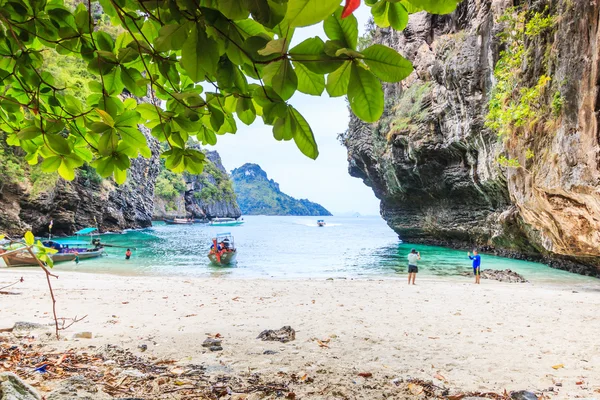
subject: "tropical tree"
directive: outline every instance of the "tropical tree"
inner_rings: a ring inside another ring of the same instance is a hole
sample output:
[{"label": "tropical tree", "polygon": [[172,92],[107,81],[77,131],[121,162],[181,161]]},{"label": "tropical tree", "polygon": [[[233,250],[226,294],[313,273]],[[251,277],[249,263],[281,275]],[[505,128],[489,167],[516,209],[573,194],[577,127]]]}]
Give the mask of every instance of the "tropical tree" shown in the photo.
[{"label": "tropical tree", "polygon": [[[353,13],[361,0],[350,0],[342,7],[339,0],[102,0],[65,4],[63,0],[0,0],[0,130],[5,132],[7,144],[22,148],[30,165],[40,163],[44,172],[57,172],[68,181],[74,178],[76,169],[89,162],[103,178],[113,176],[117,183],[125,182],[131,158],[152,156],[146,137],[138,127],[145,126],[157,140],[167,145],[161,155],[167,167],[176,172],[201,173],[204,163],[204,154],[187,146],[190,136],[205,144],[215,145],[218,135],[236,132],[238,121],[249,126],[259,117],[272,128],[275,140],[293,140],[303,154],[314,159],[319,154],[311,126],[290,102],[296,92],[319,96],[325,91],[332,97],[347,96],[352,110],[363,121],[374,122],[382,115],[384,104],[382,82],[399,82],[413,72],[411,63],[391,48],[376,43],[358,51],[358,25]],[[460,0],[365,0],[377,25],[401,30],[406,27],[409,14],[423,10],[439,14],[453,11]],[[90,76],[88,96],[84,97],[58,82],[46,67],[50,57],[74,57],[85,62]],[[322,23],[326,37],[313,37],[291,46],[296,30]]]}]

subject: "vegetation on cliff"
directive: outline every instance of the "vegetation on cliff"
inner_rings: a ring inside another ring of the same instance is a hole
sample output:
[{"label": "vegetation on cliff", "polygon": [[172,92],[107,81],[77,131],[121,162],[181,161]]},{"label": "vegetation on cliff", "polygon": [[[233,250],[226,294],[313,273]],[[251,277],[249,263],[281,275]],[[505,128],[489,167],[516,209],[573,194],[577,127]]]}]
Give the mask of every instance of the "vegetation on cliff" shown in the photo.
[{"label": "vegetation on cliff", "polygon": [[208,160],[201,174],[179,173],[172,172],[166,168],[163,161],[159,175],[156,183],[154,213],[154,218],[162,218],[172,216],[178,216],[191,215],[198,218],[211,217],[237,217],[241,215],[236,200],[231,179],[221,164],[220,158],[217,152],[202,150]]},{"label": "vegetation on cliff", "polygon": [[282,192],[277,183],[269,179],[266,173],[257,165],[248,163],[232,171],[232,177],[236,195],[243,214],[252,215],[304,215],[327,216],[332,214],[322,206],[305,199],[296,199]]},{"label": "vegetation on cliff", "polygon": [[[499,35],[504,47],[495,66],[494,73],[496,83],[492,91],[489,103],[489,111],[486,117],[486,126],[496,132],[502,140],[509,141],[514,137],[529,132],[533,133],[550,130],[554,126],[553,121],[560,115],[562,104],[562,97],[559,90],[559,83],[554,81],[550,74],[550,59],[551,45],[541,46],[546,49],[542,59],[534,62],[531,46],[526,47],[526,41],[544,40],[540,36],[552,34],[556,24],[556,16],[552,15],[548,7],[541,11],[526,10],[517,7],[507,9],[498,22],[506,25]],[[523,165],[518,158],[529,160],[536,156],[531,149],[524,149],[519,157],[511,158],[501,153],[498,160],[502,166],[517,168]],[[524,74],[526,66],[531,63],[538,64],[539,68],[533,81],[531,75]]]}]

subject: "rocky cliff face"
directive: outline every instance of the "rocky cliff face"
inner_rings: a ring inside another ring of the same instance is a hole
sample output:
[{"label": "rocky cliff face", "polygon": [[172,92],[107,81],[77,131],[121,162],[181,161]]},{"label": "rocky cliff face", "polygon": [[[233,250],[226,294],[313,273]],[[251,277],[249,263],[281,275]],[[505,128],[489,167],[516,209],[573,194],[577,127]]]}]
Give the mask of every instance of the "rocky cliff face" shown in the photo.
[{"label": "rocky cliff face", "polygon": [[268,178],[267,174],[259,165],[248,163],[232,171],[232,175],[235,191],[241,208],[244,214],[251,215],[287,215],[310,216],[329,216],[332,214],[321,205],[310,201],[306,199],[296,199],[282,192],[281,191],[278,183]]},{"label": "rocky cliff face", "polygon": [[505,1],[465,0],[451,16],[434,16],[423,13],[412,14],[406,31],[373,30],[372,40],[395,48],[414,63],[415,72],[401,84],[386,85],[386,111],[380,123],[368,125],[353,117],[343,140],[348,149],[349,169],[352,175],[363,179],[381,200],[381,214],[403,240],[460,247],[478,245],[490,251],[522,258],[544,259],[554,266],[600,276],[600,134],[598,130],[599,92],[599,7],[597,3],[562,0]]},{"label": "rocky cliff face", "polygon": [[[206,158],[210,161],[205,167],[204,172],[200,175],[193,175],[185,173],[181,176],[175,175],[164,170],[159,180],[161,190],[157,191],[154,204],[154,218],[158,219],[182,216],[190,216],[194,218],[206,218],[223,217],[238,218],[242,214],[237,202],[230,177],[223,166],[219,154],[215,151],[205,151]],[[169,179],[174,190],[162,190],[165,179]]]},{"label": "rocky cliff face", "polygon": [[141,128],[148,139],[153,154],[150,159],[139,158],[132,161],[127,182],[123,185],[117,185],[111,180],[102,180],[92,169],[84,168],[79,170],[74,181],[70,182],[65,181],[56,174],[44,174],[36,167],[30,167],[21,161],[13,148],[3,146],[4,157],[1,164],[6,168],[9,158],[15,162],[11,172],[4,175],[3,182],[0,186],[0,231],[17,236],[22,235],[24,231],[30,230],[39,235],[47,235],[49,221],[54,220],[53,234],[71,234],[82,227],[98,225],[101,231],[118,231],[123,229],[147,227],[151,225],[154,184],[159,171],[160,162],[157,143],[145,128]]}]

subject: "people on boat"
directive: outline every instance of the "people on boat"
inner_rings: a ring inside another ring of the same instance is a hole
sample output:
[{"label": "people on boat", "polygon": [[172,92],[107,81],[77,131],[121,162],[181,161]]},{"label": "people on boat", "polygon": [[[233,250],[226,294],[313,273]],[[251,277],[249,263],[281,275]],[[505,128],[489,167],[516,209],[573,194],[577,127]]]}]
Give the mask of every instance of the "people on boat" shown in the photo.
[{"label": "people on boat", "polygon": [[410,285],[412,280],[412,284],[415,285],[416,274],[418,273],[418,260],[420,260],[421,259],[420,252],[418,252],[413,248],[409,254],[407,258],[408,258],[408,284]]},{"label": "people on boat", "polygon": [[474,272],[475,280],[475,284],[480,284],[480,275],[481,257],[478,253],[477,249],[473,249],[473,255],[472,257],[470,252],[468,252],[468,256],[471,261],[472,259],[473,274]]},{"label": "people on boat", "polygon": [[128,260],[129,260],[132,254],[131,250],[128,248],[125,254],[125,259]]}]

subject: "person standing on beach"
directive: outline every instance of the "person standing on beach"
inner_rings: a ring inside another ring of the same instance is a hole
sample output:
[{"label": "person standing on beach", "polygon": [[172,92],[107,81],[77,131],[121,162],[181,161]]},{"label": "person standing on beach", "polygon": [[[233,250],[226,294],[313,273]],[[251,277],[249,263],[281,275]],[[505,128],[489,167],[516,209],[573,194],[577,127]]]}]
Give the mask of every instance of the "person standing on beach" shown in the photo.
[{"label": "person standing on beach", "polygon": [[408,284],[410,285],[412,279],[412,284],[415,285],[415,281],[416,275],[418,271],[417,261],[421,259],[420,255],[421,254],[415,250],[417,249],[412,249],[408,256]]},{"label": "person standing on beach", "polygon": [[476,249],[473,249],[473,255],[472,257],[470,252],[468,252],[468,256],[472,261],[473,272],[475,277],[475,284],[480,284],[480,273],[481,257]]}]

